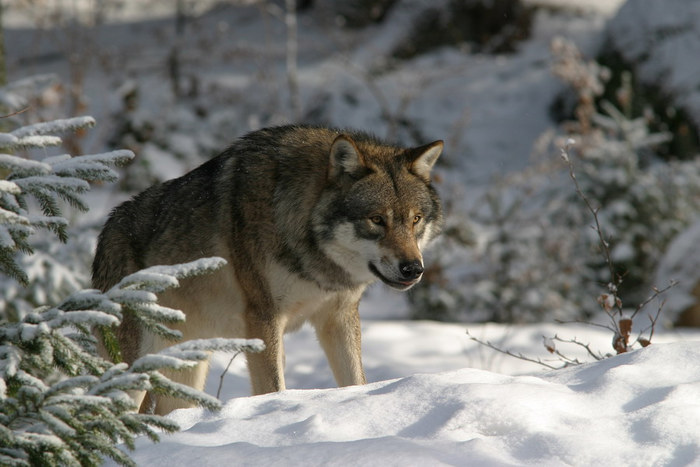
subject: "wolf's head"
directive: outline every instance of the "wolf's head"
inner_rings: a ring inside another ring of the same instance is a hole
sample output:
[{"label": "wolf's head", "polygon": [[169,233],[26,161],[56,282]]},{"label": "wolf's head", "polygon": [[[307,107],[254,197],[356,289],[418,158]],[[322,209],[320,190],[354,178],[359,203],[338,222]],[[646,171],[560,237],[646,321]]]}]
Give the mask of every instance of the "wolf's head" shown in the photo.
[{"label": "wolf's head", "polygon": [[329,155],[328,183],[314,220],[314,228],[320,247],[329,258],[346,271],[356,283],[367,283],[379,279],[393,288],[406,291],[421,279],[424,269],[421,250],[442,228],[442,210],[437,194],[430,182],[431,171],[443,148],[442,140],[421,147],[405,149],[381,144],[373,140],[340,134],[332,144]]}]

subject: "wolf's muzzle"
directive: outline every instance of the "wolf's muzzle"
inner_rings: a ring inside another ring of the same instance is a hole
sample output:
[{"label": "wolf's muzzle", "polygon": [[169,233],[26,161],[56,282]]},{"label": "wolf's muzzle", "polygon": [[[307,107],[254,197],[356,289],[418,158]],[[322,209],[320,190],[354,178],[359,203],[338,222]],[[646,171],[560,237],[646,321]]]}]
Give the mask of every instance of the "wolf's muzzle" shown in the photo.
[{"label": "wolf's muzzle", "polygon": [[423,271],[423,267],[420,263],[410,262],[400,263],[399,268],[401,277],[394,278],[390,278],[382,274],[376,266],[370,262],[368,265],[371,272],[386,284],[397,290],[406,290],[416,284],[419,280]]},{"label": "wolf's muzzle", "polygon": [[412,261],[404,262],[399,264],[399,270],[402,276],[405,281],[411,281],[415,280],[421,276],[424,271],[422,263],[417,260]]}]

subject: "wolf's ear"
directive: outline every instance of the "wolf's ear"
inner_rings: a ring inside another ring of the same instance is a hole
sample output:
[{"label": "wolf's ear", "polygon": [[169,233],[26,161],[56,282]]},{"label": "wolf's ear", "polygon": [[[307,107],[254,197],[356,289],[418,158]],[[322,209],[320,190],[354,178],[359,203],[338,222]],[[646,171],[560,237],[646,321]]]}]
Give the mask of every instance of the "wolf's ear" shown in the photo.
[{"label": "wolf's ear", "polygon": [[345,173],[351,175],[356,173],[365,167],[362,155],[353,141],[348,137],[344,135],[339,135],[334,141],[330,150],[329,179],[336,178]]},{"label": "wolf's ear", "polygon": [[429,180],[432,169],[443,149],[444,142],[439,140],[432,143],[413,149],[410,156],[410,170],[417,175],[422,178]]}]

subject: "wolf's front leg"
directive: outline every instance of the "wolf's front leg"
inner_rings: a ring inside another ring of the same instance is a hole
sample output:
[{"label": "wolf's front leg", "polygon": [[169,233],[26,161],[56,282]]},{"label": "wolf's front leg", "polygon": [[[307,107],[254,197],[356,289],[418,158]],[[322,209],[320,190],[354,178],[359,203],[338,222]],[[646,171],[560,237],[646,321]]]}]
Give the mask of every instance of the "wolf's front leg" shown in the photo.
[{"label": "wolf's front leg", "polygon": [[284,367],[283,326],[279,317],[266,313],[258,313],[250,307],[246,310],[245,317],[247,339],[255,338],[263,340],[266,349],[260,353],[247,353],[247,360],[251,381],[253,394],[256,395],[285,390]]},{"label": "wolf's front leg", "polygon": [[332,301],[331,306],[326,307],[313,316],[311,321],[315,328],[318,339],[325,352],[338,386],[345,386],[365,384],[366,380],[362,364],[361,351],[361,330],[358,309],[359,299],[355,300],[345,297],[341,297],[336,301]]}]

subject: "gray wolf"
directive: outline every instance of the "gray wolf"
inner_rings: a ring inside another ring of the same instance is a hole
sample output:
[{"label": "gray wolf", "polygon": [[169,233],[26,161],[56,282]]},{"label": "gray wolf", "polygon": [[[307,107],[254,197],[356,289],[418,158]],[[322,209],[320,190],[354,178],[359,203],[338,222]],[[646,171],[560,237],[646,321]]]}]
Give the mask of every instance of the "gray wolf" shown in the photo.
[{"label": "gray wolf", "polygon": [[[162,293],[159,299],[162,304],[186,312],[186,322],[176,326],[185,340],[212,337],[260,338],[266,345],[265,352],[246,355],[254,395],[285,390],[283,334],[298,328],[307,320],[313,325],[339,387],[364,383],[358,303],[367,285],[379,280],[396,290],[407,290],[420,280],[424,269],[421,249],[440,232],[443,220],[440,201],[431,181],[431,171],[443,148],[442,140],[411,149],[390,145],[362,132],[293,125],[258,130],[240,138],[223,153],[181,177],[151,187],[112,211],[99,237],[93,268],[93,286],[105,291],[128,274],[153,265],[181,263],[216,255],[229,263],[214,274],[184,280],[180,288]],[[172,344],[141,329],[127,315],[116,333],[127,364],[146,353],[157,351]],[[206,380],[208,364],[168,376],[201,390]],[[136,397],[143,411],[147,403],[161,414],[186,405],[184,401],[165,398],[151,399],[143,394]]]}]

